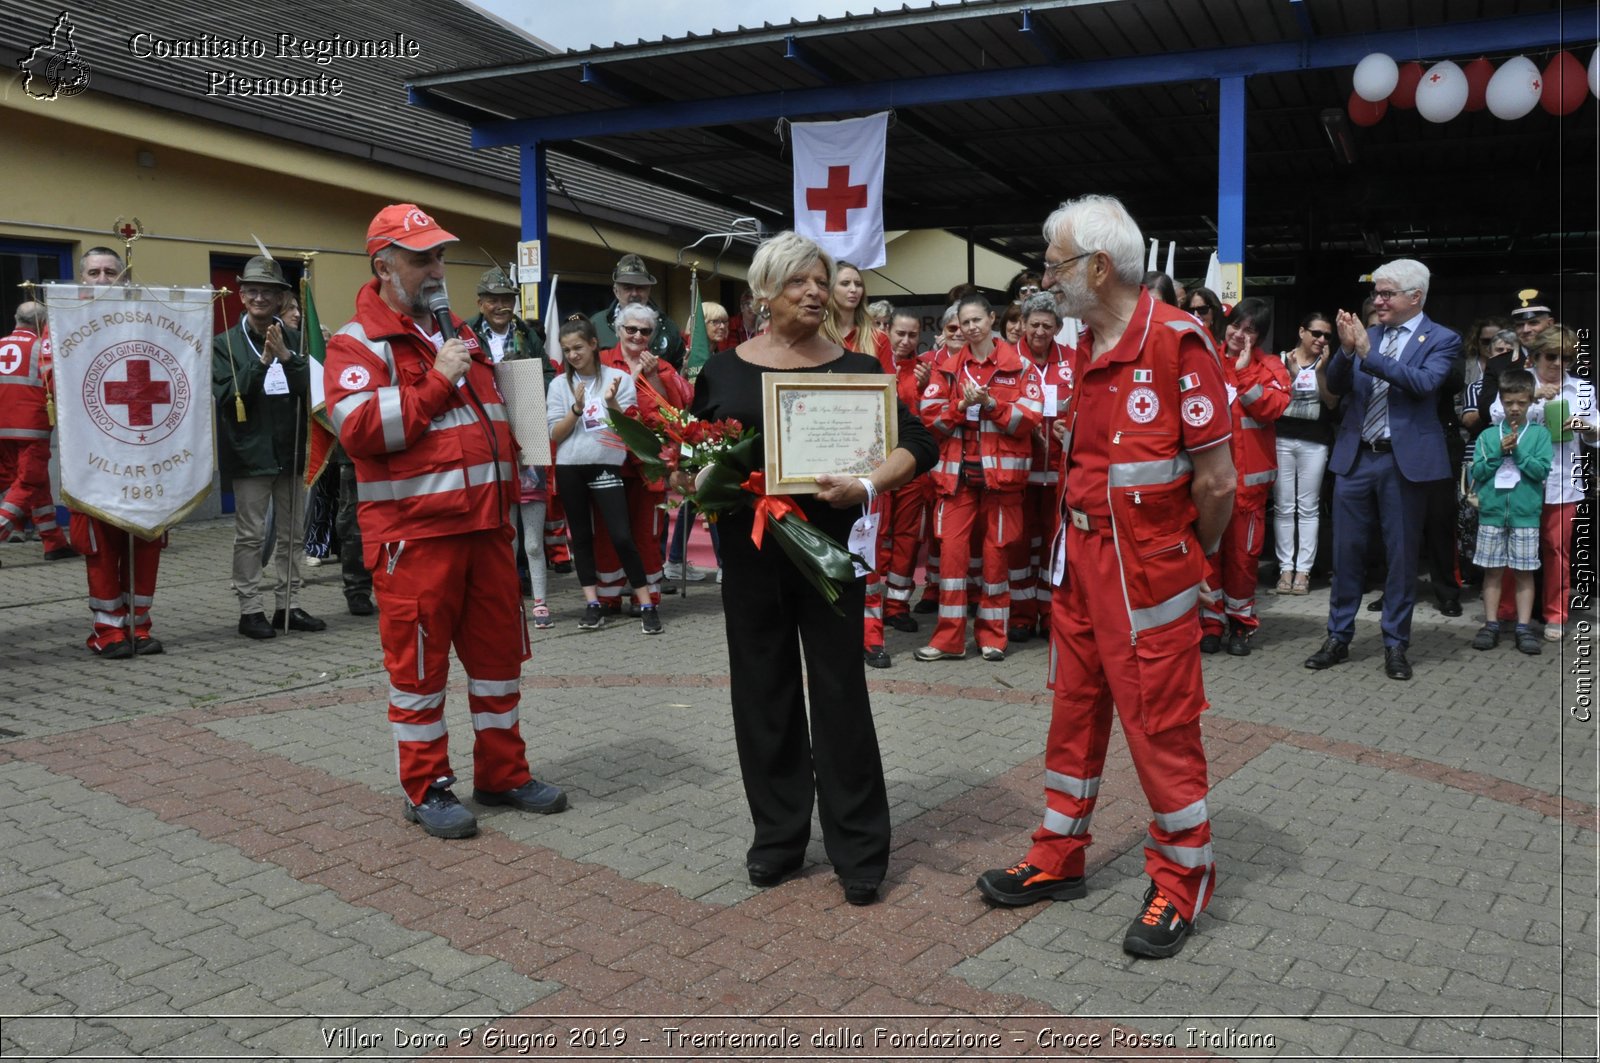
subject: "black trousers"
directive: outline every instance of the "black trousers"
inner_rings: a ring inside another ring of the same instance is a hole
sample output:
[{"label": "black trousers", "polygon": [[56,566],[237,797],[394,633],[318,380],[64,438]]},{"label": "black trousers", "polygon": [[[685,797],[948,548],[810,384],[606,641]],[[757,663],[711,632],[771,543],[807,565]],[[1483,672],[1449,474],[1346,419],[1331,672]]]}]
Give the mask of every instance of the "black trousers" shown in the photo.
[{"label": "black trousers", "polygon": [[[867,690],[862,653],[864,582],[858,579],[846,587],[835,614],[769,535],[759,551],[750,540],[750,515],[743,513],[722,519],[721,545],[724,570],[723,599],[729,651],[731,701],[740,768],[755,830],[748,858],[774,864],[798,863],[809,841],[812,810],[815,801],[827,855],[842,880],[882,881],[888,865],[890,818],[882,766]],[[802,658],[808,687],[802,684]]]},{"label": "black trousers", "polygon": [[558,492],[564,503],[568,520],[568,531],[575,569],[582,587],[596,586],[598,579],[595,559],[593,515],[599,513],[631,587],[636,590],[648,584],[637,548],[633,542],[626,494],[619,467],[595,464],[554,465]]}]

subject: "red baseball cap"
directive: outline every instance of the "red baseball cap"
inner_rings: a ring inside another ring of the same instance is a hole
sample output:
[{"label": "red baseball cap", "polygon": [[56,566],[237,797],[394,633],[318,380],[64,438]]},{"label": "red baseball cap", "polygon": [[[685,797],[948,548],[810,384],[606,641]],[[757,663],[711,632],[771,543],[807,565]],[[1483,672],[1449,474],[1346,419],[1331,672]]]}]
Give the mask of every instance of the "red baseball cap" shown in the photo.
[{"label": "red baseball cap", "polygon": [[426,251],[443,244],[457,242],[459,238],[440,227],[434,219],[414,204],[405,203],[389,205],[379,212],[369,225],[366,247],[369,257],[391,244],[413,251]]}]

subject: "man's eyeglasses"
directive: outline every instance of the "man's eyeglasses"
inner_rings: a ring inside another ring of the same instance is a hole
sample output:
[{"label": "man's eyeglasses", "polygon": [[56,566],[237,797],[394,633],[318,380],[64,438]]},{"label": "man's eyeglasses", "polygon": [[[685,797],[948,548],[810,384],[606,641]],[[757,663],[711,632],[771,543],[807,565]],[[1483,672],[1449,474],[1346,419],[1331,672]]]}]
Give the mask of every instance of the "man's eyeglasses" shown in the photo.
[{"label": "man's eyeglasses", "polygon": [[1314,329],[1305,329],[1309,334],[1315,338],[1326,340],[1331,339],[1334,334],[1330,331]]},{"label": "man's eyeglasses", "polygon": [[1392,301],[1395,297],[1408,292],[1419,290],[1415,288],[1404,288],[1395,290],[1381,289],[1374,289],[1372,292],[1372,298],[1376,301]]},{"label": "man's eyeglasses", "polygon": [[624,325],[621,330],[628,335],[639,335],[648,336],[652,334],[654,330],[653,327],[643,326],[634,326]]},{"label": "man's eyeglasses", "polygon": [[1052,275],[1060,275],[1071,263],[1093,255],[1094,251],[1082,253],[1057,263],[1046,261],[1042,264],[1042,276],[1047,279]]},{"label": "man's eyeglasses", "polygon": [[246,301],[263,301],[278,297],[281,293],[274,289],[240,289],[240,299]]}]

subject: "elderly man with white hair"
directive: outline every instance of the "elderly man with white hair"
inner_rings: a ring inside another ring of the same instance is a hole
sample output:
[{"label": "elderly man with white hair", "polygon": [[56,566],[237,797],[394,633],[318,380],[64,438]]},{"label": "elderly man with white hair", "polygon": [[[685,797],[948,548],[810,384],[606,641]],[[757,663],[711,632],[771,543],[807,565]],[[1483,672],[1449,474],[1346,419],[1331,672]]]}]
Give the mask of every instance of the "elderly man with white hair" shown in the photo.
[{"label": "elderly man with white hair", "polygon": [[1385,651],[1385,674],[1393,680],[1410,680],[1413,671],[1407,657],[1415,595],[1415,578],[1429,483],[1454,475],[1437,411],[1437,394],[1461,352],[1460,336],[1422,313],[1430,281],[1429,269],[1415,260],[1399,259],[1379,267],[1373,274],[1373,305],[1379,322],[1368,329],[1355,313],[1341,310],[1335,322],[1341,345],[1326,369],[1328,390],[1341,397],[1344,411],[1327,468],[1336,476],[1333,500],[1333,576],[1326,640],[1304,664],[1317,671],[1347,661],[1365,576],[1365,550],[1375,524],[1381,532],[1388,568],[1383,597],[1382,628]]},{"label": "elderly man with white hair", "polygon": [[1205,556],[1216,551],[1231,513],[1235,483],[1227,389],[1212,338],[1192,316],[1159,300],[1143,284],[1143,236],[1119,200],[1094,194],[1065,203],[1047,219],[1044,282],[1061,316],[1081,319],[1085,328],[1072,355],[1076,385],[1054,428],[1062,442],[1065,519],[1050,548],[1053,705],[1045,753],[1045,812],[1030,849],[1015,865],[980,875],[978,888],[991,903],[1011,906],[1084,897],[1086,853],[1115,710],[1153,815],[1144,847],[1149,886],[1122,943],[1126,952],[1145,957],[1174,956],[1212,895],[1216,881],[1207,803],[1207,764],[1199,718],[1204,708],[1197,607],[1207,588]]}]

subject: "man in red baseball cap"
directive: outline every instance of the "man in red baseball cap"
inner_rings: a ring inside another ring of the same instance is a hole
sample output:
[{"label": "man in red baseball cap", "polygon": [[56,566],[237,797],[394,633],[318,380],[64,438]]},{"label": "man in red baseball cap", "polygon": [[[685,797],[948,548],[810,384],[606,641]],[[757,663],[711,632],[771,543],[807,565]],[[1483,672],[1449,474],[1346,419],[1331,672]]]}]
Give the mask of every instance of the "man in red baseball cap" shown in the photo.
[{"label": "man in red baseball cap", "polygon": [[390,681],[389,706],[406,818],[438,838],[461,838],[477,833],[476,817],[453,795],[444,710],[449,651],[453,644],[466,676],[474,733],[474,798],[479,804],[509,806],[528,812],[557,813],[568,806],[565,792],[531,777],[519,725],[521,662],[531,657],[508,519],[518,502],[517,450],[489,358],[470,329],[452,314],[448,335],[436,332],[428,298],[444,289],[444,248],[457,239],[414,204],[384,207],[369,226],[367,246],[374,278],[357,293],[356,316],[329,342],[324,370],[326,402],[335,429],[355,468],[363,553],[380,613],[379,630]]}]

